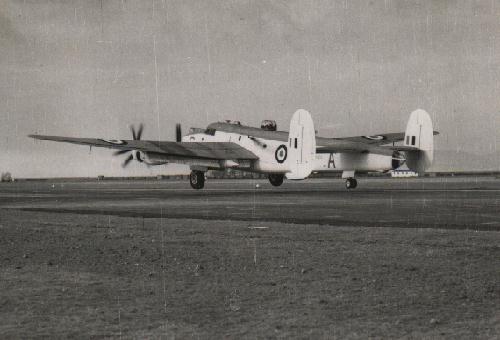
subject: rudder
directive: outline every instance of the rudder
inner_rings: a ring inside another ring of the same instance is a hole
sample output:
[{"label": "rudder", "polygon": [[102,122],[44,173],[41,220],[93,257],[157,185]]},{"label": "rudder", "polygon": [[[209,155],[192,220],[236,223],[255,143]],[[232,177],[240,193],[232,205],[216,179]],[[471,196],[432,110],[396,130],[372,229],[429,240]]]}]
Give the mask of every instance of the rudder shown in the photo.
[{"label": "rudder", "polygon": [[309,112],[300,108],[294,114],[290,122],[289,141],[289,147],[290,149],[288,162],[289,164],[289,172],[285,175],[289,179],[299,180],[307,178],[312,173],[316,151],[316,139],[314,125],[312,118]]},{"label": "rudder", "polygon": [[420,174],[424,173],[432,164],[434,156],[434,146],[433,144],[434,134],[432,121],[430,116],[426,111],[419,109],[412,112],[408,121],[404,139],[405,146],[418,148],[418,150],[410,151],[406,151],[406,163],[409,169]]}]

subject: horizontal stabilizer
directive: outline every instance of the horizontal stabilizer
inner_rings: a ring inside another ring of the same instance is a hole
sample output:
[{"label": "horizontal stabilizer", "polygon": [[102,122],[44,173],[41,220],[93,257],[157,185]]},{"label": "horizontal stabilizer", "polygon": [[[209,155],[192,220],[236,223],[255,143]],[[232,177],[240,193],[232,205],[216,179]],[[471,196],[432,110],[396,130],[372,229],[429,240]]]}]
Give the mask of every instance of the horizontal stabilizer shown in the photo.
[{"label": "horizontal stabilizer", "polygon": [[416,151],[420,150],[416,147],[408,146],[389,146],[391,147],[386,147],[388,148],[395,151]]}]

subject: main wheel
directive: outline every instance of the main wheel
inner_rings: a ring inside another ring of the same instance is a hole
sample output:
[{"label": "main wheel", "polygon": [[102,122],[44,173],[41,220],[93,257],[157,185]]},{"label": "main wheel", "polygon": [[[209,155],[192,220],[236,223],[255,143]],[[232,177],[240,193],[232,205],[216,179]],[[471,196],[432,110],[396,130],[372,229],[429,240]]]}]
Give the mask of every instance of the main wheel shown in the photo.
[{"label": "main wheel", "polygon": [[193,189],[197,189],[198,190],[203,188],[205,183],[205,177],[204,172],[200,171],[192,171],[190,175],[190,184]]},{"label": "main wheel", "polygon": [[284,175],[282,174],[270,174],[268,177],[270,182],[272,185],[277,187],[282,185],[284,181]]},{"label": "main wheel", "polygon": [[346,188],[349,189],[353,189],[357,187],[357,180],[354,178],[348,178],[346,181]]}]

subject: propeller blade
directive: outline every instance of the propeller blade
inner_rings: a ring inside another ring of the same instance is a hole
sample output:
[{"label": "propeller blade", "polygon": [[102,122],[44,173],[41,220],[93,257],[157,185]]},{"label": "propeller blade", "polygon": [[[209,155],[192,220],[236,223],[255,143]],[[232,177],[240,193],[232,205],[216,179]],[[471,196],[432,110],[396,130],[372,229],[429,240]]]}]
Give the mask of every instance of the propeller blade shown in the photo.
[{"label": "propeller blade", "polygon": [[135,129],[133,125],[130,125],[130,129],[132,134],[133,140],[134,140],[138,139],[136,138],[136,134]]},{"label": "propeller blade", "polygon": [[136,134],[136,138],[134,139],[139,140],[141,139],[144,127],[145,126],[141,123],[139,126],[139,128]]},{"label": "propeller blade", "polygon": [[132,154],[128,156],[122,164],[122,168],[123,168],[127,167],[130,162],[134,159],[133,155]]},{"label": "propeller blade", "polygon": [[176,142],[181,142],[182,140],[182,131],[181,124],[176,124]]},{"label": "propeller blade", "polygon": [[116,156],[122,155],[130,151],[131,150],[120,150],[115,152],[114,151],[113,155]]}]

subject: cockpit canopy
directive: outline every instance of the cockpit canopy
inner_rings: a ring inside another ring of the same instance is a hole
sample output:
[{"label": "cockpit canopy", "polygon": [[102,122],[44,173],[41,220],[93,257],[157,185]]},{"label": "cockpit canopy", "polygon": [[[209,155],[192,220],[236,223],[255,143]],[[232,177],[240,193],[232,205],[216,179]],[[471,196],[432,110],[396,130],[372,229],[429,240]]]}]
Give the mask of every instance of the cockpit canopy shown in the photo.
[{"label": "cockpit canopy", "polygon": [[211,127],[209,127],[203,132],[206,134],[212,136],[214,136],[216,132],[216,129]]},{"label": "cockpit canopy", "polygon": [[213,136],[215,135],[216,131],[220,131],[231,132],[238,131],[242,125],[240,121],[237,121],[227,120],[224,122],[218,122],[212,123],[207,126],[207,128],[202,131],[205,134]]}]

